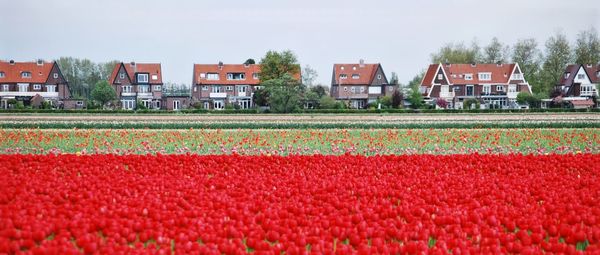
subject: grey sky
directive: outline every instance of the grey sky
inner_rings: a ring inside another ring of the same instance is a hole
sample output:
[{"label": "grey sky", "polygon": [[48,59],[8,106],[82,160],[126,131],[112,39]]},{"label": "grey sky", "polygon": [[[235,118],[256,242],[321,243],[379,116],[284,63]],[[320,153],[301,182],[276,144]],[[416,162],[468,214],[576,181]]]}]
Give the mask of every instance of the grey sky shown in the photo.
[{"label": "grey sky", "polygon": [[51,60],[63,56],[69,56],[100,61],[114,60],[162,63],[164,81],[191,84],[193,63],[241,63],[248,58],[259,60],[268,49],[280,50],[289,49],[296,53],[303,67],[308,64],[318,71],[318,81],[329,86],[333,63],[357,62],[362,57],[367,63],[380,62],[389,78],[392,71],[398,73],[401,82],[405,83],[429,64],[430,54],[447,42],[469,42],[475,37],[481,46],[487,44],[494,35],[503,42],[511,44],[522,38],[532,37],[538,40],[541,50],[546,39],[555,32],[563,31],[572,42],[579,31],[594,26],[600,30],[600,5],[597,0],[518,0],[484,1],[479,0],[411,1],[306,0],[302,1],[258,0],[189,1],[177,0],[0,0],[0,59],[24,61],[40,58]]}]

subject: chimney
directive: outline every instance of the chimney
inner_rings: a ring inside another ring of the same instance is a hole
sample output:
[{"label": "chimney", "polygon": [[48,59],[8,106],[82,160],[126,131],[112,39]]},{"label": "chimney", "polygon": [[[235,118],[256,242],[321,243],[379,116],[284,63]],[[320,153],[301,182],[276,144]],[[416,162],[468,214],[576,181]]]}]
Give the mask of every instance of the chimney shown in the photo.
[{"label": "chimney", "polygon": [[222,70],[223,66],[223,62],[221,61],[219,61],[218,66],[219,70]]},{"label": "chimney", "polygon": [[361,68],[365,67],[364,59],[360,59],[359,61],[359,65]]},{"label": "chimney", "polygon": [[133,60],[130,64],[132,67],[136,65],[136,64]]},{"label": "chimney", "polygon": [[37,59],[37,64],[38,66],[42,66],[44,63],[42,59]]},{"label": "chimney", "polygon": [[592,68],[594,66],[591,64],[587,64],[587,68]]},{"label": "chimney", "polygon": [[10,65],[14,65],[15,63],[15,61],[14,60],[10,60],[9,63]]},{"label": "chimney", "polygon": [[502,67],[503,65],[501,61],[497,61],[496,63],[498,67]]},{"label": "chimney", "polygon": [[476,67],[476,63],[474,62],[472,62],[471,65],[472,67]]}]

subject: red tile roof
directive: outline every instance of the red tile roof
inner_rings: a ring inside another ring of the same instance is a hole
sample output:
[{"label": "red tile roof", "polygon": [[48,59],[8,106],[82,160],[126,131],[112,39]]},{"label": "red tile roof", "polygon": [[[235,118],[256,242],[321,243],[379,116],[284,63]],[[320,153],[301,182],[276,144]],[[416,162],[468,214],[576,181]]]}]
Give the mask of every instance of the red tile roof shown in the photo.
[{"label": "red tile roof", "polygon": [[[7,61],[0,61],[0,72],[4,72],[4,77],[0,79],[0,83],[44,83],[47,81],[53,66],[55,62],[44,62],[40,65],[37,64],[37,62],[16,62],[13,64]],[[22,75],[23,72],[31,72],[31,78],[23,78]]]},{"label": "red tile roof", "polygon": [[[260,85],[260,76],[256,80],[253,75],[255,73],[260,74],[261,70],[260,64],[251,64],[247,65],[241,64],[223,64],[221,69],[218,64],[194,64],[193,73],[193,83],[196,84],[219,85]],[[227,73],[245,73],[245,79],[241,80],[227,80]],[[214,73],[218,74],[218,80],[207,80],[207,73]],[[300,80],[302,74],[298,73],[293,75],[296,80]],[[206,76],[201,77],[202,72]]]},{"label": "red tile roof", "polygon": [[[334,64],[334,74],[333,80],[334,84],[363,85],[367,84],[371,84],[380,65],[379,63],[375,64],[357,64]],[[344,74],[348,77],[345,79],[340,79],[340,75]],[[353,79],[352,76],[358,74],[358,79]]]},{"label": "red tile roof", "polygon": [[[124,66],[127,73],[132,82],[135,83],[135,73],[149,73],[148,80],[149,84],[163,84],[162,77],[161,63],[125,63],[121,62],[121,63],[116,64],[114,68],[110,77],[109,81],[112,85],[122,64]],[[153,74],[157,76],[156,80],[152,79]]]},{"label": "red tile roof", "polygon": [[[440,65],[443,67],[446,77],[451,84],[475,84],[498,83],[508,83],[516,64],[503,64],[499,65],[495,64],[478,64],[474,65],[468,64],[431,64],[428,69],[424,77],[421,86],[431,86],[435,78],[435,76]],[[479,80],[478,73],[491,73],[491,80]],[[472,74],[472,80],[465,80],[465,74]]]},{"label": "red tile roof", "polygon": [[[241,64],[223,64],[221,69],[218,64],[194,64],[193,77],[193,84],[212,84],[235,85],[256,85],[260,84],[260,79],[254,79],[253,74],[256,73],[260,73],[261,67],[257,64],[251,64],[247,65]],[[227,80],[227,73],[245,73],[245,80]],[[217,73],[219,80],[207,80],[206,73]],[[203,72],[205,75],[204,77],[199,77]]]},{"label": "red tile roof", "polygon": [[593,106],[594,104],[594,103],[592,99],[589,99],[585,100],[572,100],[571,103],[575,106]]},{"label": "red tile roof", "polygon": [[592,83],[596,83],[596,84],[600,83],[600,64],[594,65],[587,64],[583,66],[586,70],[587,74],[590,79]]}]

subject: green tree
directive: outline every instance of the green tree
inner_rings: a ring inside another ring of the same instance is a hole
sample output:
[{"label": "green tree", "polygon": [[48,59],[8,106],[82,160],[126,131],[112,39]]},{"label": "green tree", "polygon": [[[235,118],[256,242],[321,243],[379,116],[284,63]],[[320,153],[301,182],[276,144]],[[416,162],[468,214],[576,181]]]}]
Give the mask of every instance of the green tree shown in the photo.
[{"label": "green tree", "polygon": [[268,80],[262,83],[262,84],[269,93],[269,106],[273,112],[284,113],[289,113],[294,111],[298,109],[300,105],[300,100],[303,95],[305,91],[304,87],[300,84],[298,80],[294,79],[290,74],[284,73],[281,78],[277,78]]},{"label": "green tree", "polygon": [[389,84],[394,85],[398,85],[399,83],[398,75],[394,72],[391,73],[391,78]]},{"label": "green tree", "polygon": [[431,59],[432,63],[446,63],[444,62],[453,63],[475,63],[480,62],[481,58],[480,48],[477,42],[473,40],[470,47],[466,47],[462,42],[457,44],[453,43],[448,43],[438,50],[438,52],[431,55]]},{"label": "green tree", "polygon": [[536,40],[532,38],[527,39],[522,39],[517,42],[513,47],[512,58],[512,62],[518,63],[522,71],[527,82],[532,86],[532,90],[539,93],[542,89],[541,78],[541,71],[540,67],[542,59],[542,55],[541,51],[537,47],[538,45]]},{"label": "green tree", "polygon": [[505,63],[509,57],[510,48],[499,41],[497,37],[494,37],[490,43],[490,44],[485,47],[483,51],[484,52],[483,57],[483,62],[486,63],[495,63],[499,62],[501,63]]},{"label": "green tree", "polygon": [[419,90],[420,89],[413,89],[415,88],[411,89],[411,93],[408,98],[409,102],[411,103],[411,107],[415,109],[421,108],[423,105],[423,97]]},{"label": "green tree", "polygon": [[563,73],[566,66],[571,63],[572,57],[571,51],[568,40],[565,35],[561,33],[559,33],[549,38],[546,42],[546,57],[543,64],[542,85],[539,93],[549,93],[555,85],[559,83],[560,78]]},{"label": "green tree", "polygon": [[244,63],[246,65],[255,64],[255,60],[251,58],[247,59]]},{"label": "green tree", "polygon": [[319,102],[319,108],[322,109],[335,109],[338,104],[337,104],[336,100],[332,97],[326,95],[322,97],[321,98]]},{"label": "green tree", "polygon": [[91,94],[92,98],[100,103],[103,108],[107,102],[117,99],[115,90],[110,86],[108,82],[104,80],[101,81],[97,82],[94,89]]},{"label": "green tree", "polygon": [[600,63],[600,41],[597,30],[593,27],[589,29],[584,31],[583,31],[578,34],[574,51],[575,55],[575,63],[580,64],[596,64]]},{"label": "green tree", "polygon": [[269,92],[265,89],[259,89],[255,91],[253,95],[253,101],[256,105],[264,107],[269,105]]},{"label": "green tree", "polygon": [[327,90],[328,92],[329,88],[323,85],[318,85],[310,87],[310,91],[311,91],[317,94],[319,98],[323,97],[323,96],[327,95]]},{"label": "green tree", "polygon": [[300,73],[300,66],[294,53],[288,50],[282,52],[272,51],[268,51],[265,56],[260,61],[261,66],[261,70],[260,77],[261,81],[267,81],[273,79],[277,79],[281,78],[286,74],[292,76],[296,75]]}]

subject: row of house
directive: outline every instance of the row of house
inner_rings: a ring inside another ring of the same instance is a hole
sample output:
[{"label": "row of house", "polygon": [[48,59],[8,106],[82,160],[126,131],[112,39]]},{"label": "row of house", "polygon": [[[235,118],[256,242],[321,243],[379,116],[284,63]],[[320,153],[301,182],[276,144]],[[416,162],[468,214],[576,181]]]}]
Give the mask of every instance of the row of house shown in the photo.
[{"label": "row of house", "polygon": [[[139,102],[149,109],[181,110],[192,106],[208,109],[224,109],[227,104],[234,105],[240,109],[254,108],[253,94],[261,88],[260,72],[262,67],[258,64],[194,64],[192,82],[189,93],[167,93],[164,87],[161,63],[120,63],[116,64],[108,80],[116,92],[118,99],[118,107],[124,109],[135,109]],[[437,63],[429,66],[420,84],[420,89],[425,101],[435,105],[438,100],[444,100],[449,108],[462,109],[468,100],[477,100],[482,107],[505,108],[521,108],[516,99],[519,92],[532,93],[531,87],[525,78],[523,72],[517,63],[507,64],[463,64]],[[17,62],[12,61],[0,61],[0,108],[8,108],[10,102],[21,101],[26,105],[35,105],[44,100],[57,107],[68,109],[85,108],[85,100],[72,99],[68,84],[56,62],[47,62],[40,60],[32,62]],[[364,108],[385,96],[390,96],[399,89],[396,85],[390,84],[380,63],[366,63],[361,59],[358,63],[334,64],[330,92],[331,96],[353,108]],[[591,65],[569,65],[557,87],[563,100],[572,101],[574,106],[589,105],[593,96],[598,96],[597,85],[600,81],[600,65]],[[293,77],[300,81],[300,72]]]}]

